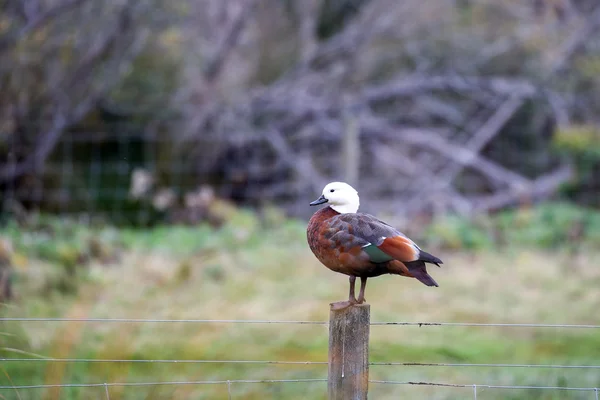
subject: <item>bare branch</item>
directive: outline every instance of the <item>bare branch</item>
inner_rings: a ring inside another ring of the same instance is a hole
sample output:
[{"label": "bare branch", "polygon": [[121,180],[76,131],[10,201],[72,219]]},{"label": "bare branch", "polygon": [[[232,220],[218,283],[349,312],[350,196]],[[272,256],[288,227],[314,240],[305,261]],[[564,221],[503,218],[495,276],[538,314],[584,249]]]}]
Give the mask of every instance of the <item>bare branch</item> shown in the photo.
[{"label": "bare branch", "polygon": [[600,26],[600,6],[597,6],[595,10],[586,18],[584,22],[564,43],[558,50],[553,63],[551,67],[548,71],[548,77],[554,76],[564,70],[577,52],[588,42],[589,38],[596,34]]},{"label": "bare branch", "polygon": [[280,133],[272,130],[268,130],[264,132],[264,136],[267,138],[269,143],[276,152],[278,152],[282,160],[297,173],[296,174],[304,178],[304,182],[310,185],[311,190],[317,193],[320,192],[328,181],[314,168],[312,162],[310,160],[295,153],[287,143]]},{"label": "bare branch", "polygon": [[40,14],[34,15],[28,15],[31,19],[15,34],[6,36],[0,39],[0,53],[12,47],[23,37],[30,34],[64,13],[82,4],[89,0],[65,0],[57,5],[56,5]]},{"label": "bare branch", "polygon": [[484,90],[490,91],[497,95],[502,95],[526,98],[531,97],[538,93],[538,89],[532,84],[524,80],[509,79],[504,77],[482,78],[478,77],[448,76],[431,76],[416,75],[412,76],[404,76],[392,81],[381,85],[372,86],[368,86],[362,91],[362,96],[366,101],[371,102],[382,101],[399,97],[405,97],[427,92],[445,90],[449,90],[457,92],[474,92]]},{"label": "bare branch", "polygon": [[236,46],[239,40],[245,26],[248,20],[252,14],[252,10],[256,4],[257,0],[243,0],[241,5],[238,10],[233,19],[229,24],[223,35],[220,39],[217,49],[212,59],[208,64],[205,70],[205,77],[207,81],[213,81],[217,79],[228,57]]},{"label": "bare branch", "polygon": [[[33,150],[21,164],[0,167],[0,182],[12,180],[32,171],[40,171],[45,162],[55,147],[65,129],[78,122],[88,114],[102,96],[117,82],[121,75],[122,66],[133,59],[140,51],[142,42],[137,43],[135,48],[130,47],[130,41],[124,39],[125,33],[130,30],[130,18],[137,1],[131,1],[123,7],[118,17],[118,22],[104,41],[94,48],[82,59],[73,72],[65,77],[63,83],[56,83],[56,87],[53,91],[52,121],[48,127],[38,135],[38,139]],[[102,67],[111,66],[109,61],[116,61],[111,65],[114,69],[104,76],[101,84],[90,87],[91,77]],[[124,54],[130,52],[126,62]],[[143,34],[139,37],[145,40]]]},{"label": "bare branch", "polygon": [[[506,123],[515,113],[523,103],[523,98],[513,97],[505,101],[502,105],[484,124],[474,135],[464,147],[470,154],[468,158],[462,162],[453,164],[444,169],[444,173],[438,177],[436,187],[440,192],[451,186],[456,177],[467,167],[471,166],[474,159],[474,155],[478,154],[500,131]],[[420,190],[405,204],[406,209],[411,210],[422,208],[427,203],[427,199],[436,194],[435,192]]]},{"label": "bare branch", "polygon": [[299,35],[301,46],[301,59],[307,60],[312,57],[317,47],[316,28],[317,22],[318,0],[305,0],[298,2],[294,2],[300,18]]},{"label": "bare branch", "polygon": [[558,190],[560,186],[571,179],[574,173],[572,169],[569,165],[564,165],[552,172],[542,176],[533,181],[528,187],[514,188],[488,196],[476,198],[472,199],[474,205],[474,209],[480,212],[485,212],[500,209],[509,206],[513,206],[518,204],[523,201],[528,202],[538,199],[543,199],[547,198]]},{"label": "bare branch", "polygon": [[492,180],[498,182],[511,186],[520,187],[530,185],[530,180],[500,165],[485,158],[470,148],[455,145],[444,139],[440,135],[420,129],[401,129],[400,133],[402,140],[434,150],[439,153],[452,160],[463,168],[470,166]]}]

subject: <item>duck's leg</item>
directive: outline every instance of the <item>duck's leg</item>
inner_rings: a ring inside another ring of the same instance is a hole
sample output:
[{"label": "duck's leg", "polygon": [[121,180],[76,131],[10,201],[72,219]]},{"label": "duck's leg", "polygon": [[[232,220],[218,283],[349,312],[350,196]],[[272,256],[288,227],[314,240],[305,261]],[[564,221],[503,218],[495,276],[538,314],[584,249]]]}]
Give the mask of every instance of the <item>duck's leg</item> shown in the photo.
[{"label": "duck's leg", "polygon": [[357,300],[355,296],[355,285],[356,277],[354,276],[350,276],[349,279],[350,286],[349,289],[349,297],[348,301],[351,303],[357,303]]},{"label": "duck's leg", "polygon": [[355,285],[356,277],[354,276],[350,276],[349,279],[350,286],[349,289],[349,296],[348,301],[344,301],[333,303],[331,305],[334,310],[340,310],[346,308],[355,304],[359,303],[355,296]]},{"label": "duck's leg", "polygon": [[358,302],[360,304],[364,303],[366,299],[365,299],[364,295],[367,281],[367,277],[361,277],[361,285],[359,293]]}]

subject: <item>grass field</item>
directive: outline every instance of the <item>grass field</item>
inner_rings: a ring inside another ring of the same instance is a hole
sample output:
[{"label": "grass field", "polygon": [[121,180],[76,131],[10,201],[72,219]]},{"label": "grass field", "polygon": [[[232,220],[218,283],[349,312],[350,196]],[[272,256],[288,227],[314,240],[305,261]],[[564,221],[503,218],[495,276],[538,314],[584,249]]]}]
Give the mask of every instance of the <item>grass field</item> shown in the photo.
[{"label": "grass field", "polygon": [[[219,231],[208,227],[161,227],[143,231],[102,227],[93,229],[76,223],[49,222],[46,227],[27,230],[9,224],[0,234],[14,241],[17,299],[4,307],[4,317],[26,317],[283,320],[327,321],[330,303],[347,297],[347,278],[327,270],[317,262],[306,245],[304,224],[275,215],[261,221],[251,213],[239,212]],[[427,288],[415,280],[386,276],[370,280],[366,291],[373,321],[600,324],[600,251],[593,250],[595,242],[576,253],[570,250],[507,244],[500,249],[482,246],[474,250],[430,249],[446,262],[441,269],[430,269],[440,288]],[[0,349],[4,358],[38,357],[149,360],[160,359],[326,361],[328,337],[326,325],[196,323],[4,322],[0,324]],[[369,358],[374,362],[489,363],[600,365],[600,331],[595,329],[472,327],[372,326]],[[290,365],[189,363],[70,363],[3,361],[0,365],[0,386],[54,383],[83,383],[327,378],[327,365]],[[371,380],[420,381],[473,384],[600,387],[600,369],[373,366],[370,373]],[[227,384],[110,388],[110,399],[228,399]],[[304,383],[233,383],[230,390],[233,399],[325,399],[326,382]],[[370,399],[422,398],[433,399],[463,399],[472,397],[472,389],[371,384]],[[106,399],[105,387],[90,388],[0,390],[0,399]],[[594,399],[592,392],[479,389],[478,399]]]}]

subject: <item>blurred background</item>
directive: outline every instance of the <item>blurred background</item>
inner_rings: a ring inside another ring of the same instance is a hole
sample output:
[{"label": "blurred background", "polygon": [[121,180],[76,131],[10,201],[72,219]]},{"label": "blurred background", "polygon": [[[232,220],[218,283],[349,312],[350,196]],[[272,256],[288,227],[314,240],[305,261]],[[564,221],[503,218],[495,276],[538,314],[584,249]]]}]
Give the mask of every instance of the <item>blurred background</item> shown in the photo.
[{"label": "blurred background", "polygon": [[[314,209],[307,206],[330,180],[346,180],[360,191],[362,211],[373,213],[413,237],[421,247],[445,260],[443,268],[430,271],[441,287],[429,289],[415,281],[389,276],[370,281],[367,291],[374,321],[428,321],[495,323],[600,324],[600,270],[600,5],[597,0],[146,0],[0,0],[0,302],[0,342],[2,399],[106,399],[105,387],[8,389],[13,386],[83,383],[327,378],[323,364],[152,363],[155,359],[327,361],[327,331],[324,326],[13,321],[9,318],[75,318],[328,320],[328,303],[346,297],[347,279],[320,266],[306,245],[305,226]],[[569,368],[371,366],[372,380],[572,387],[600,387],[600,365],[600,337],[595,329],[372,327],[371,362],[491,363],[561,365]],[[324,382],[110,387],[110,399],[215,398],[326,398]],[[373,384],[372,398],[467,398],[471,390]],[[486,389],[479,398],[588,399],[590,392]],[[97,362],[108,358],[133,362]]]}]

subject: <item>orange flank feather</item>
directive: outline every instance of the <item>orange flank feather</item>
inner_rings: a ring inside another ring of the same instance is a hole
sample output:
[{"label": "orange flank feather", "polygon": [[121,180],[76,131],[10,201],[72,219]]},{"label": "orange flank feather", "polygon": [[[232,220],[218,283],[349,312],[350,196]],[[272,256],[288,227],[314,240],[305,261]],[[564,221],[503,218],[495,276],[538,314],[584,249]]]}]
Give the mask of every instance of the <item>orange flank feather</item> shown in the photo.
[{"label": "orange flank feather", "polygon": [[377,247],[381,250],[390,256],[398,260],[403,261],[415,261],[419,259],[419,250],[410,239],[402,236],[397,236],[393,237],[387,238]]}]

